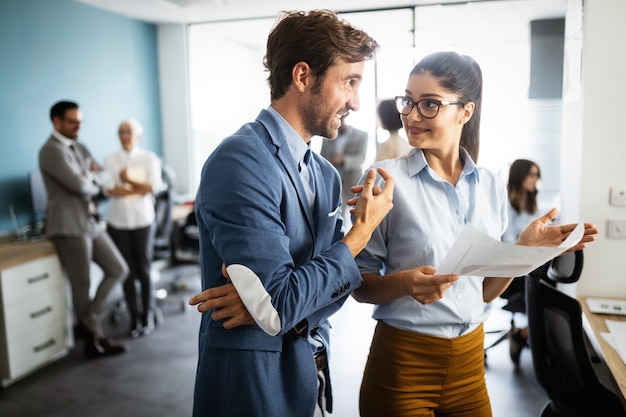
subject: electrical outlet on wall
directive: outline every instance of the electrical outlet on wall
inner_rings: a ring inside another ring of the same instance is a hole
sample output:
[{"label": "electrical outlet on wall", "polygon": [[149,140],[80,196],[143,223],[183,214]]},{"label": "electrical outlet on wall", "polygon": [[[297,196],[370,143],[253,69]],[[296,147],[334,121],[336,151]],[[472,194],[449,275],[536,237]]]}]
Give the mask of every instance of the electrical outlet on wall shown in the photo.
[{"label": "electrical outlet on wall", "polygon": [[610,204],[611,206],[615,206],[626,207],[626,189],[618,187],[611,187],[610,190]]},{"label": "electrical outlet on wall", "polygon": [[626,239],[626,219],[609,219],[607,222],[607,237],[615,239]]}]

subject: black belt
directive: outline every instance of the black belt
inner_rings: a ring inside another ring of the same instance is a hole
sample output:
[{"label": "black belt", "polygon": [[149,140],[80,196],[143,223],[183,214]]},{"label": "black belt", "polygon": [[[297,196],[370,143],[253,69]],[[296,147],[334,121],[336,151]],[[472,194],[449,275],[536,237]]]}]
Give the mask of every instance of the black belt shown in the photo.
[{"label": "black belt", "polygon": [[327,368],[328,364],[327,358],[326,349],[323,350],[315,353],[314,356],[317,368],[317,372],[322,371]]},{"label": "black belt", "polygon": [[[321,371],[327,368],[328,364],[327,356],[325,347],[319,351],[314,353],[314,358],[316,363],[317,371]],[[306,340],[308,336],[308,323],[306,319],[304,319],[295,326],[291,331],[298,337],[300,337]],[[316,328],[311,331],[316,331]]]},{"label": "black belt", "polygon": [[302,319],[292,330],[292,331],[296,337],[300,337],[306,340],[308,336],[308,322],[306,319]]}]

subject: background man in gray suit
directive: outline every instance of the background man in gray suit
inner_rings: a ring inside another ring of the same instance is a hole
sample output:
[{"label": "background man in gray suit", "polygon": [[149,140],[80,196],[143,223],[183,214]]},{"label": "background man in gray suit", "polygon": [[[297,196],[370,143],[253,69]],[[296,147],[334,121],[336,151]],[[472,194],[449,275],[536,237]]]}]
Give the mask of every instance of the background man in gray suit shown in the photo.
[{"label": "background man in gray suit", "polygon": [[354,197],[350,187],[358,184],[363,172],[362,167],[366,157],[368,137],[367,132],[358,129],[346,123],[346,118],[349,114],[349,112],[342,116],[337,138],[333,140],[325,139],[322,143],[320,154],[332,164],[339,172],[342,182],[342,213],[345,224],[350,225],[351,221],[347,201]]},{"label": "background man in gray suit", "polygon": [[[108,297],[116,285],[128,275],[128,268],[122,256],[107,233],[105,222],[100,218],[96,198],[102,192],[96,173],[100,170],[88,150],[78,139],[82,116],[77,104],[69,101],[60,101],[52,106],[49,114],[55,129],[39,153],[39,163],[48,197],[45,232],[53,244],[63,267],[71,283],[73,303],[79,335],[84,339],[84,352],[87,357],[98,357],[126,352],[125,347],[103,336],[100,327],[101,317]],[[104,276],[98,287],[94,298],[90,299],[90,264],[92,260],[102,268]]]}]

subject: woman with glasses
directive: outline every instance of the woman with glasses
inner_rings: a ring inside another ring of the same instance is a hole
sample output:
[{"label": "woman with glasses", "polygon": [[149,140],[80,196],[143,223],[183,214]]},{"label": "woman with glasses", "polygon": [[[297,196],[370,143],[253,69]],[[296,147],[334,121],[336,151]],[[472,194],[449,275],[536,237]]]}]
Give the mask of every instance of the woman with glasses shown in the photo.
[{"label": "woman with glasses", "polygon": [[[502,180],[490,171],[477,167],[482,96],[482,76],[480,67],[472,58],[452,52],[440,52],[425,57],[411,71],[404,95],[395,98],[410,145],[415,148],[405,157],[377,162],[375,166],[385,168],[395,179],[394,208],[378,227],[364,250],[358,255],[357,260],[364,282],[352,295],[360,302],[376,304],[373,317],[378,320],[363,378],[360,397],[361,416],[432,416],[436,415],[478,417],[492,416],[484,374],[484,339],[483,324],[488,314],[488,304],[505,290],[513,278],[446,275],[436,275],[436,269],[466,224],[470,223],[481,232],[499,240],[507,226],[508,192]],[[558,212],[554,209],[534,221],[522,233],[516,244],[538,246],[558,246],[575,226],[545,226]],[[573,249],[580,249],[594,239],[597,228],[588,224],[583,238]]]}]

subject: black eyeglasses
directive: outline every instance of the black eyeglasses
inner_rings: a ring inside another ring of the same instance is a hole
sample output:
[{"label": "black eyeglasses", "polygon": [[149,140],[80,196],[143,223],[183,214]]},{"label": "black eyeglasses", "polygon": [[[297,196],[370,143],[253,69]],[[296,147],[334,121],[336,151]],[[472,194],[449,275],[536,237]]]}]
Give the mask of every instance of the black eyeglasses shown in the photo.
[{"label": "black eyeglasses", "polygon": [[408,116],[415,106],[419,114],[424,118],[431,119],[436,117],[441,106],[448,105],[463,105],[467,104],[466,102],[450,101],[442,101],[431,99],[423,99],[416,101],[411,100],[409,97],[401,96],[396,96],[395,101],[396,107],[399,113],[404,116]]},{"label": "black eyeglasses", "polygon": [[84,121],[80,120],[76,120],[64,118],[62,120],[67,123],[73,126],[77,126],[81,124]]}]

